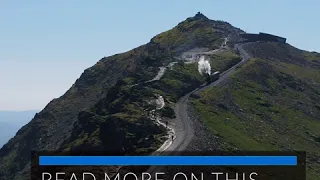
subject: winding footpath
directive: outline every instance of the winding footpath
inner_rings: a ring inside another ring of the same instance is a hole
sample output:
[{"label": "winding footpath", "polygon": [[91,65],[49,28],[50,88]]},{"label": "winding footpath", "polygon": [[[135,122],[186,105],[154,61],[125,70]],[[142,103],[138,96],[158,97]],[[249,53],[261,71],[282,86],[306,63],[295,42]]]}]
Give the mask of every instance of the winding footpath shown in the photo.
[{"label": "winding footpath", "polygon": [[[249,54],[242,48],[243,44],[236,44],[235,49],[239,52],[242,59],[240,62],[229,69],[220,74],[220,78],[216,81],[204,87],[195,89],[179,99],[175,106],[175,110],[176,118],[175,123],[172,128],[174,129],[175,133],[175,138],[173,142],[167,147],[162,151],[157,150],[157,155],[175,155],[174,152],[177,153],[186,149],[189,144],[194,136],[194,131],[193,124],[192,120],[188,116],[187,109],[189,96],[193,93],[198,94],[209,87],[216,86],[221,82],[228,78],[235,68],[243,64],[250,58],[251,58]],[[146,171],[151,174],[155,174],[155,172],[161,172],[161,166],[152,166]]]}]

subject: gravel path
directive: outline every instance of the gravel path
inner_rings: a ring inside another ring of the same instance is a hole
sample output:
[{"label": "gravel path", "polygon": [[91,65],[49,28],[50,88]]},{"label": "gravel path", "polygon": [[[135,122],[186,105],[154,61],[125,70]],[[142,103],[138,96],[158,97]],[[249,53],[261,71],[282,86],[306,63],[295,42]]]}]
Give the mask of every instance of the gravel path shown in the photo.
[{"label": "gravel path", "polygon": [[[202,88],[198,88],[179,99],[175,106],[175,113],[177,117],[174,122],[173,128],[175,131],[175,135],[176,137],[169,147],[167,147],[165,151],[159,153],[159,155],[176,155],[180,151],[188,150],[189,151],[200,151],[217,149],[219,145],[218,144],[218,140],[206,127],[200,120],[196,112],[192,108],[189,104],[189,97],[192,93],[197,94],[209,87],[218,85],[219,83],[228,78],[230,74],[234,71],[236,67],[241,65],[247,61],[250,57],[248,53],[242,49],[242,45],[238,44],[234,47],[239,51],[242,58],[242,61],[237,64],[221,74],[218,80]],[[160,172],[165,167],[157,166],[151,166],[147,172],[154,175],[156,172]]]}]

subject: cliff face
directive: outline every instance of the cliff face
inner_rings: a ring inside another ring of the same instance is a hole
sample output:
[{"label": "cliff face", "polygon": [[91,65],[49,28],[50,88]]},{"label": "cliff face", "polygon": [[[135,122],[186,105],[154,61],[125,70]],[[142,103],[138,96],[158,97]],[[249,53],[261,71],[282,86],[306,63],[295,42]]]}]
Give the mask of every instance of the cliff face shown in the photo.
[{"label": "cliff face", "polygon": [[[230,35],[236,36],[236,32],[241,31],[224,22],[210,20],[202,15],[197,15],[180,23],[172,29],[156,36],[148,43],[127,52],[103,58],[90,68],[86,69],[80,77],[64,95],[52,101],[26,125],[19,130],[15,137],[10,140],[0,151],[0,178],[5,179],[29,179],[30,154],[31,150],[63,150],[82,149],[123,150],[128,153],[140,150],[151,151],[161,144],[164,131],[148,119],[144,109],[148,107],[145,99],[153,96],[155,91],[170,95],[174,99],[179,97],[181,92],[171,86],[172,81],[164,81],[150,88],[138,87],[134,90],[127,88],[134,83],[139,83],[151,79],[157,74],[158,68],[174,61],[184,51],[198,47],[214,49],[220,45],[223,37]],[[186,73],[175,74],[177,79],[183,83],[182,90],[189,89],[202,83],[203,79],[197,75],[190,72],[196,72],[196,67],[181,65],[178,66]],[[142,137],[147,136],[149,140],[141,141]],[[191,69],[195,71],[186,71]]]}]

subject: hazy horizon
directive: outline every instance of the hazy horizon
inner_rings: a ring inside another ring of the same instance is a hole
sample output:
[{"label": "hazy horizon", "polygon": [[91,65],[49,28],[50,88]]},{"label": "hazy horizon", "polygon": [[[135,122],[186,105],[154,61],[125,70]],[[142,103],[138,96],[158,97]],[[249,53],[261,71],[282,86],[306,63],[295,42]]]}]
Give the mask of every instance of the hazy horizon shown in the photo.
[{"label": "hazy horizon", "polygon": [[27,112],[36,112],[40,110],[35,109],[31,109],[29,110],[0,110],[0,113],[12,113]]},{"label": "hazy horizon", "polygon": [[0,148],[11,138],[13,137],[20,128],[26,124],[31,121],[31,120],[38,111],[39,113],[39,110],[28,110],[26,111],[0,111],[0,130],[1,134],[0,139]]},{"label": "hazy horizon", "polygon": [[315,35],[320,31],[320,26],[317,22],[317,9],[320,5],[319,1],[313,0],[301,2],[285,0],[280,2],[275,0],[257,2],[253,0],[238,2],[240,1],[198,1],[187,3],[183,1],[144,2],[142,5],[136,2],[120,1],[111,3],[105,2],[98,3],[83,1],[58,1],[47,2],[34,0],[17,2],[11,1],[0,2],[0,19],[2,34],[0,45],[2,52],[0,56],[0,81],[2,85],[0,92],[0,110],[24,110],[37,109],[42,110],[52,99],[60,97],[68,90],[85,69],[92,66],[103,57],[125,52],[148,42],[153,36],[170,29],[187,18],[193,16],[199,11],[209,18],[215,20],[223,20],[247,32],[255,33],[260,32],[266,32],[286,37],[289,44],[301,49],[320,52],[320,37]]}]

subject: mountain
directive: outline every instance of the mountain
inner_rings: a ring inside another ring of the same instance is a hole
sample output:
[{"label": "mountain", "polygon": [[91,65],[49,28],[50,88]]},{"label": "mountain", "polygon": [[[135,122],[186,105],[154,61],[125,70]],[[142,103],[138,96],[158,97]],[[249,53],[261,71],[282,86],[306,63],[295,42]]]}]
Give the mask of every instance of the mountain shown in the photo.
[{"label": "mountain", "polygon": [[2,147],[10,138],[14,137],[15,133],[23,126],[29,122],[34,116],[37,111],[33,110],[29,110],[31,111],[0,111],[0,130],[1,134],[0,141],[0,147]]},{"label": "mountain", "polygon": [[[197,15],[182,22],[172,29],[156,36],[148,43],[124,53],[102,58],[93,66],[85,70],[68,91],[58,99],[54,99],[25,126],[18,131],[15,137],[8,142],[0,151],[0,175],[6,179],[27,179],[30,166],[30,150],[49,150],[86,149],[121,150],[131,153],[135,151],[154,151],[164,140],[164,129],[158,126],[148,119],[144,109],[151,109],[148,101],[153,99],[155,94],[166,95],[167,109],[185,92],[187,92],[203,83],[204,79],[197,71],[197,64],[176,63],[176,69],[165,74],[162,80],[151,85],[153,87],[136,86],[129,88],[134,84],[150,80],[157,74],[159,67],[166,66],[171,62],[178,61],[177,56],[187,50],[198,47],[213,49],[219,47],[227,35],[236,35],[240,30],[223,21],[213,21],[198,13]],[[221,60],[216,66],[220,68],[225,68],[236,62],[232,59],[225,62]],[[230,53],[222,56],[228,56]]]},{"label": "mountain", "polygon": [[[172,123],[176,115],[173,107],[183,95],[205,84],[208,78],[205,74],[201,74],[201,68],[197,63],[202,55],[207,58],[203,61],[210,64],[211,72],[224,72],[241,61],[241,57],[234,47],[241,39],[239,34],[245,32],[226,22],[211,20],[199,12],[193,17],[188,18],[173,28],[153,37],[149,43],[142,45],[127,52],[103,58],[93,66],[85,70],[68,91],[61,97],[53,100],[26,125],[0,150],[0,175],[4,180],[11,179],[21,180],[29,179],[30,161],[30,150],[55,150],[92,150],[117,151],[125,154],[144,153],[150,153],[156,150],[166,141],[168,133],[153,115],[157,114]],[[319,146],[319,122],[317,118],[319,114],[319,54],[299,50],[287,44],[257,42],[244,44],[243,48],[254,57],[233,72],[232,76],[223,82],[219,87],[206,89],[198,96],[194,96],[190,99],[194,120],[199,119],[195,123],[195,132],[199,133],[190,144],[190,149],[205,149],[208,144],[213,144],[216,149],[237,149],[274,148],[285,149],[288,144],[301,136],[299,142],[306,138],[304,146],[314,153],[312,157],[317,158],[316,150]],[[261,127],[260,132],[279,132],[267,136],[272,137],[283,135],[291,141],[278,142],[272,146],[271,138],[251,135],[257,131],[257,127]],[[316,174],[319,170],[313,165],[310,172]],[[309,158],[311,162],[316,163],[315,159]],[[264,126],[258,122],[271,124]],[[288,128],[285,132],[278,128]],[[228,124],[222,124],[224,118]],[[288,109],[294,107],[298,110]],[[215,129],[216,122],[219,126]]]}]

